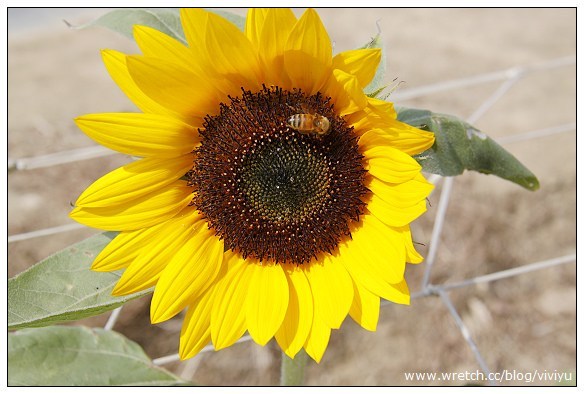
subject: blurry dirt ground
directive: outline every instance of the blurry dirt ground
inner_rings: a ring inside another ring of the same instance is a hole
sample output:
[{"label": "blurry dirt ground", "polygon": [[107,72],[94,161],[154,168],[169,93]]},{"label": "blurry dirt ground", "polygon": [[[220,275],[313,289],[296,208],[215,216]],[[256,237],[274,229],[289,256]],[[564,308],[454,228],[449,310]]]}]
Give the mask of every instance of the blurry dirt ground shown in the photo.
[{"label": "blurry dirt ground", "polygon": [[[406,82],[401,91],[429,84],[575,55],[576,17],[575,9],[319,9],[337,52],[361,46],[375,34],[377,19],[388,47],[388,82],[396,77]],[[533,193],[491,176],[467,172],[455,180],[438,257],[430,279],[436,284],[451,282],[572,253],[576,247],[576,148],[575,131],[505,146],[540,177],[541,189]],[[106,11],[48,11],[49,28],[27,17],[27,29],[10,29],[8,44],[8,152],[10,160],[94,145],[72,122],[73,117],[87,113],[135,111],[133,107],[109,78],[100,60],[100,47],[137,53],[134,44],[117,34],[97,28],[71,32],[60,21],[63,17],[78,25]],[[543,371],[572,372],[575,380],[576,356],[576,267],[573,263],[486,284],[450,291],[451,298],[492,371]],[[403,372],[453,372],[476,371],[479,366],[444,305],[436,298],[417,298],[409,307],[390,305],[382,307],[377,333],[360,330],[349,317],[340,330],[333,332],[327,352],[319,365],[311,362],[307,372],[307,385],[460,385],[468,382],[408,382]],[[71,203],[95,179],[131,159],[120,155],[33,170],[12,172],[8,176],[9,235],[71,223],[67,216]],[[569,66],[526,76],[475,124],[494,138],[575,122],[575,66]],[[186,363],[176,363],[166,366],[178,374],[205,385],[278,385],[280,355],[274,342],[263,348],[248,341],[217,353],[206,353]],[[182,317],[151,327],[148,317],[148,298],[127,304],[115,329],[141,344],[152,359],[176,352]],[[8,244],[8,276],[12,276],[52,253],[95,232],[85,229]],[[501,83],[495,82],[431,95],[397,103],[468,117]],[[415,239],[425,245],[418,248],[426,255],[441,187],[431,197],[428,213],[413,225]],[[419,289],[425,265],[408,266],[407,275],[412,292]],[[88,325],[103,325],[107,315],[82,321]],[[535,381],[535,385],[559,384],[555,382]],[[24,16],[10,20],[13,28]],[[522,380],[502,383],[522,386]]]}]

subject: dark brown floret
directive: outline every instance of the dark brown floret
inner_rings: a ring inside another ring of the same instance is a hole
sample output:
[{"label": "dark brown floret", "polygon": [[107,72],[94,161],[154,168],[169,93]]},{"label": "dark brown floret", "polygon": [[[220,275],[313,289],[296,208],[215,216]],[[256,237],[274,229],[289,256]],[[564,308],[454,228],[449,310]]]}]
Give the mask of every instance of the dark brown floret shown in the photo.
[{"label": "dark brown floret", "polygon": [[[244,90],[241,98],[231,98],[229,105],[221,104],[220,115],[205,118],[204,130],[200,130],[201,144],[194,152],[194,168],[186,176],[196,191],[192,204],[206,217],[208,223],[225,242],[226,248],[257,259],[302,264],[325,252],[331,253],[337,246],[343,236],[350,236],[349,222],[358,220],[365,204],[360,199],[369,191],[363,184],[365,171],[358,150],[357,137],[343,119],[335,114],[330,99],[318,94],[309,97],[297,89],[291,92],[275,87],[265,88],[256,94]],[[330,122],[330,131],[324,136],[301,132],[287,126],[287,121],[292,115],[305,113],[324,115]]]}]

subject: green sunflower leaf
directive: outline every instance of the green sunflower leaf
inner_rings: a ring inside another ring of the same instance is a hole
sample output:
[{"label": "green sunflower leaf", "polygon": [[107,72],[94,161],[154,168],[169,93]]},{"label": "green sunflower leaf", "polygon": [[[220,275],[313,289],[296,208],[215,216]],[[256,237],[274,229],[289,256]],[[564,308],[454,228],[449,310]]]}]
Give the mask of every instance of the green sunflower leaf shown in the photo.
[{"label": "green sunflower leaf", "polygon": [[439,114],[424,110],[408,108],[397,108],[398,120],[413,126],[434,132],[436,140],[431,148],[413,157],[422,165],[424,171],[444,176],[453,176],[461,174],[465,170],[472,170],[487,174],[492,174],[515,183],[531,191],[539,189],[539,181],[535,175],[510,153],[485,134],[469,124],[451,115]]},{"label": "green sunflower leaf", "polygon": [[[104,27],[121,34],[133,40],[133,25],[140,25],[147,26],[158,30],[186,44],[186,40],[184,32],[181,25],[179,8],[171,8],[137,9],[127,8],[129,9],[120,9],[111,11],[91,22],[78,26],[74,26],[66,22],[69,27],[75,29],[82,29],[95,26]],[[227,11],[208,9],[212,12],[226,19],[243,31],[245,27],[245,17]]]},{"label": "green sunflower leaf", "polygon": [[160,367],[155,366],[139,345],[116,332],[78,326],[74,327],[55,326],[42,328],[25,329],[8,335],[8,386],[120,386],[155,386],[184,385],[188,383]]},{"label": "green sunflower leaf", "polygon": [[86,24],[78,26],[67,25],[75,29],[82,29],[95,26],[99,26],[104,27],[121,34],[133,40],[133,25],[141,25],[150,27],[158,30],[186,44],[185,37],[180,20],[179,10],[171,8],[141,9],[136,9],[129,8],[110,11],[97,19]]},{"label": "green sunflower leaf", "polygon": [[128,296],[114,297],[110,293],[121,275],[120,271],[106,273],[90,271],[90,266],[97,255],[115,235],[115,233],[104,233],[96,235],[54,254],[23,272],[8,280],[8,329],[44,326],[67,321],[71,321],[100,314],[118,307],[130,300],[148,294],[148,290]]}]

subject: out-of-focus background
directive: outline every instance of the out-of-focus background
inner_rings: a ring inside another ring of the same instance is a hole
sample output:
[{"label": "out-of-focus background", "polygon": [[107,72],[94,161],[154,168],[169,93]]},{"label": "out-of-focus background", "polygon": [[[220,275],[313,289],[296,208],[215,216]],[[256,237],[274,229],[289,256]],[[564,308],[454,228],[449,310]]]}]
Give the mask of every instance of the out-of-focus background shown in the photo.
[{"label": "out-of-focus background", "polygon": [[[499,140],[540,178],[541,188],[534,193],[492,176],[468,172],[454,180],[443,226],[434,242],[437,247],[429,282],[436,284],[450,283],[564,256],[566,263],[447,292],[489,371],[571,373],[575,382],[576,363],[576,287],[575,262],[576,234],[576,141],[575,134],[576,98],[576,9],[382,9],[318,9],[338,52],[362,46],[381,29],[387,51],[387,82],[397,78],[406,82],[391,97],[398,105],[425,108],[473,120],[478,129]],[[8,9],[8,155],[13,168],[8,174],[8,273],[10,277],[60,249],[94,234],[94,230],[69,226],[73,223],[67,215],[79,194],[94,180],[132,159],[117,154],[85,159],[103,152],[73,124],[72,118],[85,113],[137,111],[106,74],[98,50],[105,47],[137,54],[133,41],[104,29],[68,30],[63,19],[77,26],[105,13],[106,9]],[[474,372],[482,368],[442,298],[430,296],[413,298],[411,306],[383,305],[377,332],[362,331],[349,317],[340,329],[333,332],[328,350],[320,364],[310,363],[307,372],[308,385],[457,385],[474,383],[462,380],[444,381],[406,380],[407,372]],[[184,378],[208,385],[278,385],[280,352],[274,342],[262,347],[247,341],[217,353],[206,352],[189,361],[164,365]],[[155,326],[149,325],[149,297],[126,304],[114,329],[140,344],[153,359],[176,353],[182,316]],[[428,256],[436,215],[445,205],[439,201],[445,181],[439,178],[426,215],[411,226],[422,254]],[[412,292],[419,291],[428,264],[407,267],[407,276]],[[518,379],[499,383],[503,385],[561,385],[565,383],[541,380],[530,383]],[[104,326],[106,315],[79,322],[91,326]],[[47,236],[32,231],[56,228],[65,231]],[[245,16],[243,8],[232,11]]]}]

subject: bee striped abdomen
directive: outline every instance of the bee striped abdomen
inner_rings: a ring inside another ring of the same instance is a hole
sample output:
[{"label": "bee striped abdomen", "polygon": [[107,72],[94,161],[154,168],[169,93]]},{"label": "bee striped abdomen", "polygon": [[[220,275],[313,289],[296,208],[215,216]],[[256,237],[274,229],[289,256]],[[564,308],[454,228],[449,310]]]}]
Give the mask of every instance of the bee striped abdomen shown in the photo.
[{"label": "bee striped abdomen", "polygon": [[296,114],[289,117],[287,121],[287,125],[291,128],[298,131],[303,134],[313,134],[318,136],[322,136],[328,133],[330,125],[330,123],[327,118],[317,114],[314,115],[305,113]]}]

